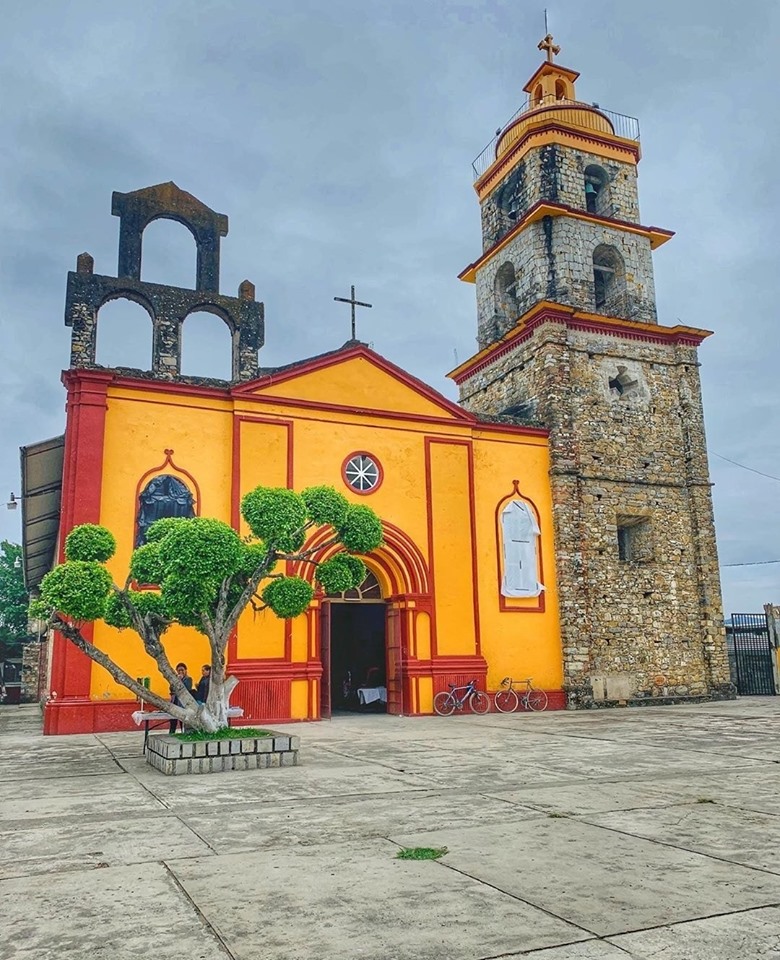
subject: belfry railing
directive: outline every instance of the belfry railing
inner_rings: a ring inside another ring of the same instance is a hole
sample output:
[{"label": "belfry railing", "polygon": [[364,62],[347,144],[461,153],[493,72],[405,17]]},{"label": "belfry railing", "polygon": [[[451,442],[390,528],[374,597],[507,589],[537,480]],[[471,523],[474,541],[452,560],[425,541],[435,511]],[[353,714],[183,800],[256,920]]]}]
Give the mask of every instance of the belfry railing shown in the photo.
[{"label": "belfry railing", "polygon": [[538,113],[540,121],[546,118],[545,115],[554,113],[555,119],[567,125],[587,130],[606,132],[623,139],[639,141],[640,137],[639,122],[636,118],[603,109],[596,103],[587,103],[546,96],[540,99],[529,98],[503,126],[497,130],[496,134],[472,163],[474,179],[478,180],[496,159],[498,143],[511,135],[511,127],[526,115],[529,122],[537,118],[533,115]]}]

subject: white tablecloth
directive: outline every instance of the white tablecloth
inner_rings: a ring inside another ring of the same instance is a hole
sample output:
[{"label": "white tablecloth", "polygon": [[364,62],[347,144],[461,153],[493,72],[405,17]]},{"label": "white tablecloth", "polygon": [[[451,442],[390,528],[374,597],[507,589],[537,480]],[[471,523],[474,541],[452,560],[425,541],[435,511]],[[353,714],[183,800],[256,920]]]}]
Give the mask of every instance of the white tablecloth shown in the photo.
[{"label": "white tablecloth", "polygon": [[357,692],[359,703],[365,705],[377,701],[387,703],[387,689],[383,686],[378,687],[364,688],[358,688]]}]

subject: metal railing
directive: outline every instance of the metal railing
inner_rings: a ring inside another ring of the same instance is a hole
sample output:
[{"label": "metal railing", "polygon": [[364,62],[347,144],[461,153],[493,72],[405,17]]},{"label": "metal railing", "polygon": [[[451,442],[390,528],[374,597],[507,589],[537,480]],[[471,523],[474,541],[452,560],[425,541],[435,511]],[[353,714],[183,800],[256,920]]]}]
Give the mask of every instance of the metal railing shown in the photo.
[{"label": "metal railing", "polygon": [[539,100],[527,100],[500,129],[472,163],[474,179],[479,179],[496,159],[496,146],[511,125],[525,114],[532,115],[538,112],[541,118],[554,107],[556,118],[569,125],[593,131],[609,132],[624,139],[639,141],[640,135],[638,119],[603,109],[598,104],[558,99],[552,96],[547,96]]}]

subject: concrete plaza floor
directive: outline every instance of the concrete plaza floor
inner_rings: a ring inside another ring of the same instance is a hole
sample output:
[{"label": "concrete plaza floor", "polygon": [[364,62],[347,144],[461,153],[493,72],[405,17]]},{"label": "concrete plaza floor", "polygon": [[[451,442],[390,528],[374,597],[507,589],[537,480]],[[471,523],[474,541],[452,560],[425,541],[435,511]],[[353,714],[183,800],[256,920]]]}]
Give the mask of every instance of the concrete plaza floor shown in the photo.
[{"label": "concrete plaza floor", "polygon": [[[141,758],[141,733],[42,738],[37,707],[0,707],[0,958],[111,958],[115,960],[225,960],[462,960],[514,956],[543,960],[700,960],[780,958],[780,698],[756,698],[721,704],[581,713],[443,718],[345,717],[327,723],[279,727],[302,735],[301,767],[169,779],[148,767]],[[394,856],[401,846],[446,846],[450,851],[439,861],[401,861]]]}]

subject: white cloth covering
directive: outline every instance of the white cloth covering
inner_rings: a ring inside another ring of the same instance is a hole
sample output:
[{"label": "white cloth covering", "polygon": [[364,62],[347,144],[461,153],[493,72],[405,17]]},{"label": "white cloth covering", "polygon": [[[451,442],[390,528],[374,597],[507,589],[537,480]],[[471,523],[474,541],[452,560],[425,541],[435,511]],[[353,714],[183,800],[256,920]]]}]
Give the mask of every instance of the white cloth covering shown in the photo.
[{"label": "white cloth covering", "polygon": [[538,561],[538,538],[540,530],[534,515],[526,503],[520,500],[513,500],[501,511],[501,518],[503,549],[503,573],[501,591],[505,597],[537,597],[545,587],[537,581]]},{"label": "white cloth covering", "polygon": [[357,692],[359,703],[365,705],[379,701],[387,704],[387,689],[383,686],[370,688],[358,688]]}]

